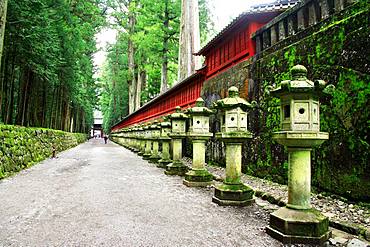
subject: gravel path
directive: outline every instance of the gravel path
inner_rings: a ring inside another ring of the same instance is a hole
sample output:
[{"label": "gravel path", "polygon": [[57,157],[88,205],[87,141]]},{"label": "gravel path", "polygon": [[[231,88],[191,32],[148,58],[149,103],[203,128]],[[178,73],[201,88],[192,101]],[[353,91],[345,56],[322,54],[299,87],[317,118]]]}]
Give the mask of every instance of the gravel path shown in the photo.
[{"label": "gravel path", "polygon": [[[339,199],[334,196],[326,196],[319,194],[312,193],[311,198],[312,206],[320,211],[327,216],[331,220],[335,222],[341,222],[349,224],[356,224],[361,226],[365,229],[366,228],[370,233],[370,210],[365,207],[348,203]],[[259,191],[273,195],[276,198],[286,203],[288,199],[288,186],[279,184],[270,181],[250,176],[243,174],[242,177],[243,182],[251,186],[255,191]],[[215,175],[221,178],[225,177],[225,169],[223,168],[212,166],[207,166],[207,169]],[[191,160],[187,158],[186,161],[188,164]]]},{"label": "gravel path", "polygon": [[182,178],[175,176],[165,176],[163,171],[148,163],[129,151],[113,143],[104,145],[102,140],[90,140],[90,141],[58,155],[58,159],[49,159],[13,177],[0,181],[0,246],[167,246],[282,246],[279,242],[268,236],[264,231],[268,216],[265,210],[256,205],[244,208],[221,207],[211,202],[212,189],[188,188],[182,184]]}]

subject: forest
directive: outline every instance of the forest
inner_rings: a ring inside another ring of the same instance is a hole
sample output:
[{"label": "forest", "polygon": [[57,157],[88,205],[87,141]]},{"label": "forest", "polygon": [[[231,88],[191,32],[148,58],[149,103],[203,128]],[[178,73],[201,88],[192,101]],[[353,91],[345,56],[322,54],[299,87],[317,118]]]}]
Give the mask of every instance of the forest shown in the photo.
[{"label": "forest", "polygon": [[[93,110],[102,110],[104,117],[104,128],[108,133],[112,125],[160,93],[166,91],[177,79],[181,6],[181,0],[167,0],[159,1],[137,0],[0,0],[0,11],[1,15],[0,26],[0,123],[3,124],[50,128],[74,132],[88,132],[93,122]],[[117,29],[116,41],[107,48],[107,57],[103,68],[94,67],[94,55],[97,51],[96,36],[103,29]],[[199,0],[201,39],[204,43],[214,31],[207,0]]]},{"label": "forest", "polygon": [[[0,122],[6,124],[49,128],[75,132],[87,132],[91,127],[96,99],[96,86],[94,77],[93,55],[96,49],[94,36],[105,23],[105,8],[102,2],[95,0],[82,1],[66,0],[2,0],[1,5],[2,18],[1,25],[1,36],[4,40],[0,73]],[[4,17],[7,9],[6,22]]]},{"label": "forest", "polygon": [[[108,48],[108,58],[102,70],[99,83],[99,94],[101,109],[104,116],[104,131],[109,132],[112,125],[118,122],[128,114],[136,110],[146,102],[169,89],[178,79],[178,62],[181,6],[182,0],[150,1],[148,0],[124,1],[116,0],[109,3],[110,13],[110,26],[118,31],[115,43]],[[212,21],[210,8],[207,0],[199,0],[199,21],[201,40],[203,44],[214,34],[214,25]]]}]

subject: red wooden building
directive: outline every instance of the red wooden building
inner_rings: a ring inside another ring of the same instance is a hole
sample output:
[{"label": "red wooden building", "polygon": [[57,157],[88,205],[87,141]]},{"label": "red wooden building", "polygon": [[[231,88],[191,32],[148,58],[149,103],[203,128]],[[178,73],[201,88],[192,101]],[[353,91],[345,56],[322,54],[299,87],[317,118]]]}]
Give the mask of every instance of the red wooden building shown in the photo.
[{"label": "red wooden building", "polygon": [[255,55],[256,47],[255,43],[252,38],[252,34],[275,17],[287,9],[295,4],[298,0],[279,0],[274,3],[256,6],[249,11],[243,13],[236,18],[199,51],[194,55],[200,55],[205,56],[205,62],[202,68],[192,75],[181,82],[177,84],[166,92],[157,96],[157,97],[145,104],[139,109],[126,117],[121,121],[111,128],[113,132],[123,128],[139,123],[158,118],[174,112],[176,106],[183,108],[187,108],[193,105],[200,95],[202,87],[204,81]]}]

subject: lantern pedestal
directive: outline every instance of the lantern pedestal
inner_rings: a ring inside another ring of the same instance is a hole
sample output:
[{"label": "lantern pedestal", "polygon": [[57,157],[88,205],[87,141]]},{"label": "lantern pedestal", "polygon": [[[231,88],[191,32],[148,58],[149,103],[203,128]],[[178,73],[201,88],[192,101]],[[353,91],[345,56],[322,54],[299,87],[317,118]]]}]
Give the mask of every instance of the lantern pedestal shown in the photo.
[{"label": "lantern pedestal", "polygon": [[183,184],[189,187],[205,187],[213,184],[213,176],[208,170],[204,169],[197,170],[192,168],[192,170],[191,170],[185,174],[185,179],[183,180]]},{"label": "lantern pedestal", "polygon": [[331,233],[328,229],[329,225],[329,220],[320,211],[313,209],[304,209],[300,210],[283,207],[276,211],[270,215],[270,225],[266,229],[267,233],[273,237],[284,243],[289,244],[301,243],[302,244],[310,244],[321,245],[331,237]]},{"label": "lantern pedestal", "polygon": [[226,177],[223,183],[215,186],[215,192],[212,201],[222,206],[244,206],[251,205],[254,201],[253,194],[254,196],[254,191],[250,187],[246,185],[241,182],[241,174],[242,152],[242,144],[244,140],[252,138],[252,134],[248,132],[230,132],[228,133],[222,132],[216,134],[216,137],[220,139],[225,142],[226,148]]},{"label": "lantern pedestal", "polygon": [[139,138],[135,137],[133,139],[133,146],[132,151],[136,153],[140,152],[139,151],[138,146],[138,139]]},{"label": "lantern pedestal", "polygon": [[268,234],[284,243],[291,244],[296,243],[320,245],[330,238],[331,234],[329,230],[329,219],[316,209],[311,208],[311,147],[322,144],[328,137],[328,133],[322,132],[315,132],[311,133],[301,132],[283,131],[274,134],[273,138],[279,143],[288,146],[288,160],[289,164],[288,179],[288,203],[286,207],[281,208],[270,215],[270,223],[266,230]]},{"label": "lantern pedestal", "polygon": [[193,162],[191,170],[185,174],[185,179],[183,180],[183,184],[190,187],[205,187],[209,185],[213,184],[213,175],[204,167],[205,161],[205,147],[206,141],[213,135],[210,133],[189,133],[189,135],[192,139],[193,145]]},{"label": "lantern pedestal", "polygon": [[164,173],[167,175],[175,175],[184,176],[187,171],[188,171],[188,167],[184,165],[181,161],[173,161],[173,162],[167,165],[166,167],[166,171]]},{"label": "lantern pedestal", "polygon": [[140,139],[140,143],[138,155],[140,156],[144,156],[143,155],[145,151],[145,139]]},{"label": "lantern pedestal", "polygon": [[143,156],[143,159],[146,160],[148,160],[151,155],[152,155],[151,150],[152,143],[150,139],[149,141],[147,138],[146,142],[145,149]]},{"label": "lantern pedestal", "polygon": [[242,183],[236,184],[228,184],[224,182],[223,183],[215,186],[215,191],[214,196],[212,199],[213,202],[216,203],[221,206],[246,206],[250,205],[255,202],[253,198],[254,192],[251,188],[246,185]]},{"label": "lantern pedestal", "polygon": [[157,167],[162,168],[166,168],[168,164],[169,164],[173,161],[170,158],[170,138],[161,138],[162,140],[162,157],[158,162],[158,163]]},{"label": "lantern pedestal", "polygon": [[166,170],[164,173],[167,175],[178,175],[183,176],[188,171],[188,167],[183,164],[181,160],[182,156],[182,140],[185,136],[185,134],[169,134],[169,136],[173,137],[173,162],[169,164],[166,166]]},{"label": "lantern pedestal", "polygon": [[149,162],[153,163],[157,163],[161,158],[161,156],[159,154],[159,144],[157,140],[152,140],[153,144],[153,148],[151,156],[148,157]]}]

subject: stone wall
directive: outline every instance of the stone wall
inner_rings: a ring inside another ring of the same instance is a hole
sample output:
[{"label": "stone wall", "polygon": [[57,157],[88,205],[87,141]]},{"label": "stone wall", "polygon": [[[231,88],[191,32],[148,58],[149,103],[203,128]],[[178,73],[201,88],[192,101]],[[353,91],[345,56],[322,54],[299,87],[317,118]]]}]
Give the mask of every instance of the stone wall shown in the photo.
[{"label": "stone wall", "polygon": [[[268,44],[252,61],[246,61],[223,73],[205,82],[202,95],[209,107],[215,100],[225,96],[228,86],[237,85],[245,96],[248,90],[248,99],[258,101],[259,107],[250,114],[250,128],[255,137],[244,145],[243,160],[243,171],[250,174],[283,183],[287,183],[287,152],[272,140],[272,133],[279,129],[279,103],[277,99],[270,98],[264,93],[267,86],[277,84],[282,80],[290,79],[289,69],[296,64],[301,64],[307,67],[310,79],[323,79],[335,85],[336,91],[332,97],[322,99],[321,114],[321,130],[330,132],[330,139],[321,146],[313,151],[312,173],[313,185],[320,189],[342,195],[349,198],[370,201],[370,155],[369,126],[370,112],[369,108],[370,102],[370,63],[368,54],[370,54],[369,5],[368,1],[360,1],[320,21],[317,19],[304,29],[295,31],[295,35]],[[224,164],[223,144],[213,141],[208,146],[207,158],[209,162]],[[215,118],[212,124],[212,129],[215,133],[219,128],[219,122]],[[304,1],[308,4],[315,1]],[[291,18],[287,14],[284,18]]]},{"label": "stone wall", "polygon": [[26,168],[51,156],[53,147],[59,152],[68,149],[86,141],[87,135],[78,133],[70,133],[57,130],[38,128],[30,128],[8,125],[0,125],[0,179]]}]

